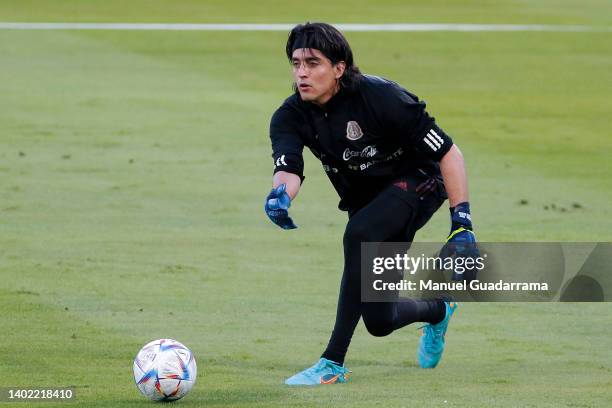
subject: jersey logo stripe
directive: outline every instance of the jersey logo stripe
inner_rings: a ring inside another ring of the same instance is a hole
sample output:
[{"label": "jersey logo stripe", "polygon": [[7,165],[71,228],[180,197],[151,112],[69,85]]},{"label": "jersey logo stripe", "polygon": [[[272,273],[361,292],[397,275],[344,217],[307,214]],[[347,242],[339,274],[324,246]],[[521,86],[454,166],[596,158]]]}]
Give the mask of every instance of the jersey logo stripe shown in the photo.
[{"label": "jersey logo stripe", "polygon": [[426,136],[425,138],[422,139],[429,145],[429,146],[433,151],[437,151],[438,150],[430,141]]},{"label": "jersey logo stripe", "polygon": [[436,133],[434,129],[430,129],[426,135],[423,139],[424,142],[428,144],[431,149],[435,152],[436,151],[444,144],[444,140]]},{"label": "jersey logo stripe", "polygon": [[278,167],[282,165],[285,166],[287,166],[287,163],[285,161],[285,156],[284,154],[278,158],[277,159],[275,165],[275,167]]},{"label": "jersey logo stripe", "polygon": [[434,129],[432,129],[430,130],[431,134],[433,134],[440,143],[441,144],[445,143],[444,142],[442,138],[436,133]]},{"label": "jersey logo stripe", "polygon": [[428,133],[427,136],[429,139],[430,140],[435,144],[437,148],[441,147],[441,145],[434,137],[431,133]]}]

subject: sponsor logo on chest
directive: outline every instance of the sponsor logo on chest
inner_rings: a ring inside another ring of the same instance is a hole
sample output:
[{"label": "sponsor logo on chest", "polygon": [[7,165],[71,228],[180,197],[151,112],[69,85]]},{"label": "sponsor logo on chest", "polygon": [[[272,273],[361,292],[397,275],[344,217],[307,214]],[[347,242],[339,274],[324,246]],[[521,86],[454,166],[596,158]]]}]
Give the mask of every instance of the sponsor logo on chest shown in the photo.
[{"label": "sponsor logo on chest", "polygon": [[347,161],[353,158],[371,158],[375,156],[378,152],[377,148],[373,145],[369,145],[361,150],[351,150],[350,148],[346,148],[343,153],[343,160]]}]

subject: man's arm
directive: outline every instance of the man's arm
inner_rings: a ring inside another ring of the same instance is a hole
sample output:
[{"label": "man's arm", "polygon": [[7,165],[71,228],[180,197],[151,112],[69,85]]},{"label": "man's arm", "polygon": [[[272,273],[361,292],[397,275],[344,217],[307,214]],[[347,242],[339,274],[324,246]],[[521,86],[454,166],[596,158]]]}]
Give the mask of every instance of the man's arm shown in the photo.
[{"label": "man's arm", "polygon": [[265,212],[272,222],[284,229],[292,229],[297,228],[288,213],[291,202],[298,193],[303,179],[304,164],[302,154],[304,145],[300,133],[300,124],[302,119],[296,114],[295,110],[285,104],[273,114],[270,125],[270,136],[273,152],[272,156],[274,164],[273,189],[266,199]]},{"label": "man's arm", "polygon": [[292,200],[296,197],[298,193],[301,186],[301,180],[299,176],[295,174],[283,171],[279,171],[274,174],[273,179],[273,188],[277,189],[276,188],[283,184],[287,185],[285,190],[291,199]]},{"label": "man's arm", "polygon": [[457,145],[453,145],[447,153],[443,157],[440,162],[440,168],[449,200],[450,207],[454,209],[458,204],[468,202],[468,191],[467,178],[463,156]]},{"label": "man's arm", "polygon": [[[441,257],[453,256],[471,258],[475,259],[480,256],[473,230],[471,219],[470,208],[468,200],[468,191],[466,171],[462,153],[456,145],[453,145],[440,161],[440,169],[444,180],[444,184],[449,198],[451,221],[451,230],[447,239],[447,243],[440,253]],[[476,269],[468,269],[462,274],[453,273],[452,280],[461,280],[470,281],[476,278]]]}]

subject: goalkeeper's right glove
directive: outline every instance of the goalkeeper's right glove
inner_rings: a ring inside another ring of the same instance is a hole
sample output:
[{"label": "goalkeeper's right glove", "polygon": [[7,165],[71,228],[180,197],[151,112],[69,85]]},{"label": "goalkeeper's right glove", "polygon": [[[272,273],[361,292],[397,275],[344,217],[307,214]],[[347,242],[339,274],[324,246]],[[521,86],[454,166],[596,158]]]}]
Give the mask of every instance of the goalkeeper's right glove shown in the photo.
[{"label": "goalkeeper's right glove", "polygon": [[286,184],[282,184],[276,188],[273,188],[269,195],[267,196],[264,208],[267,215],[273,223],[284,229],[293,229],[297,228],[293,221],[289,216],[287,211],[291,204],[291,199],[286,191]]}]

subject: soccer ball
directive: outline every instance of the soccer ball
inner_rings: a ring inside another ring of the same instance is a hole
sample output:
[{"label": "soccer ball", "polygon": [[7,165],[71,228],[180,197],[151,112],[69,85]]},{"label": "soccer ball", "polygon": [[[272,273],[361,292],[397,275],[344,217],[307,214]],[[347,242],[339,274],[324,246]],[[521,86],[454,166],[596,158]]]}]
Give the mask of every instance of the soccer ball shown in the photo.
[{"label": "soccer ball", "polygon": [[168,339],[158,339],[148,343],[138,352],[133,364],[133,372],[136,385],[142,394],[154,401],[170,401],[177,400],[185,396],[191,389],[195,383],[197,374],[197,367],[193,353],[185,346],[176,340]]}]

